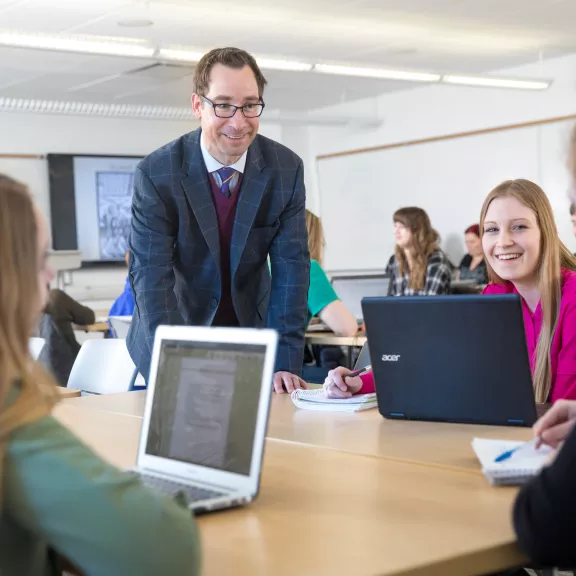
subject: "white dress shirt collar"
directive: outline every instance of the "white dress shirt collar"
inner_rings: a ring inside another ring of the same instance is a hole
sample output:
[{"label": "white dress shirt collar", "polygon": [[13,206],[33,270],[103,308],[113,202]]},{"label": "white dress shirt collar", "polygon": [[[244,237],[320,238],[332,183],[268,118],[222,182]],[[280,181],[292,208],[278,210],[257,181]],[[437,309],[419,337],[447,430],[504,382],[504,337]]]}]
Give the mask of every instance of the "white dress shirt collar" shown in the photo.
[{"label": "white dress shirt collar", "polygon": [[[204,136],[202,132],[201,137],[200,146],[203,157],[208,173],[212,173],[226,166],[217,160],[208,152],[207,148],[204,143]],[[231,168],[243,174],[245,170],[246,161],[247,157],[247,150],[238,160],[237,162],[229,166]]]}]

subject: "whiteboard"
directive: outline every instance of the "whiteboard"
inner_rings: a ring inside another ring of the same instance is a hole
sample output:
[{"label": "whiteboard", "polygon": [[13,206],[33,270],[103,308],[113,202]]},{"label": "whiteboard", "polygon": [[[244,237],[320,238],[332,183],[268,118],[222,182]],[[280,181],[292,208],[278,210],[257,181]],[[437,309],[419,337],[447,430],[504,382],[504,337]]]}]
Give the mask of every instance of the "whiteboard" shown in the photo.
[{"label": "whiteboard", "polygon": [[478,222],[482,203],[491,189],[506,179],[523,178],[532,180],[541,185],[549,197],[555,213],[560,237],[570,247],[575,248],[568,209],[570,202],[568,195],[569,177],[565,163],[572,121],[459,138],[334,158],[317,160],[321,216],[325,230],[326,245],[325,266],[328,271],[383,270],[394,250],[392,215],[397,209],[404,206],[419,206],[428,212],[433,226],[440,234],[443,248],[454,264],[458,264],[465,252],[464,231],[469,225]]}]

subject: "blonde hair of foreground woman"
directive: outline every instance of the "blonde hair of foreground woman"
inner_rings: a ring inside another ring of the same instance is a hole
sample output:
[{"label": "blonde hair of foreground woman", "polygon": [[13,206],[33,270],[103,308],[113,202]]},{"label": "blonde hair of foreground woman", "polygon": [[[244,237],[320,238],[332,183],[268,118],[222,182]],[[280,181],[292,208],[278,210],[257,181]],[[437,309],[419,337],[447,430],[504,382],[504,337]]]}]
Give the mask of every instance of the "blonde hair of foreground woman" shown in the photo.
[{"label": "blonde hair of foreground woman", "polygon": [[[39,272],[46,264],[40,256],[38,229],[42,223],[25,186],[0,173],[0,397],[0,496],[2,492],[1,488],[4,447],[9,435],[16,429],[49,413],[56,402],[58,397],[53,380],[41,366],[33,361],[29,353],[28,343],[46,298],[48,288],[40,281]],[[19,392],[12,403],[8,401],[8,394],[14,386]]]}]

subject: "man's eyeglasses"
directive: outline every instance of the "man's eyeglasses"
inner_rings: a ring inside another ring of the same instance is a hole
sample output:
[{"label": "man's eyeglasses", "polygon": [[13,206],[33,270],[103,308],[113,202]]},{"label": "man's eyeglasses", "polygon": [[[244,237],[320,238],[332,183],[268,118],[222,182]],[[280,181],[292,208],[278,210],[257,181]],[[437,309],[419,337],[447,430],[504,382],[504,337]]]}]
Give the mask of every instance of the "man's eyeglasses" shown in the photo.
[{"label": "man's eyeglasses", "polygon": [[226,103],[214,103],[204,96],[200,96],[201,99],[212,106],[217,117],[224,118],[230,118],[234,116],[237,110],[241,110],[243,114],[246,118],[255,118],[261,116],[262,113],[265,106],[264,102],[252,103],[246,104],[243,106],[237,106]]}]

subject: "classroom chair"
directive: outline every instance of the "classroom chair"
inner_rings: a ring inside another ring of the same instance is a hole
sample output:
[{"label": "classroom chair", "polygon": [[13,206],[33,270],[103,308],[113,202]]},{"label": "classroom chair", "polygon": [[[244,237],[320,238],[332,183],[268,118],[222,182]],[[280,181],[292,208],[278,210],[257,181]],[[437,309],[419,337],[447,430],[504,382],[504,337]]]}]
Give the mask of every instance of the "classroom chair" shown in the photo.
[{"label": "classroom chair", "polygon": [[99,340],[89,340],[83,344],[72,368],[68,382],[68,388],[74,388],[88,394],[105,394],[125,392],[129,391],[135,367],[126,346],[126,339],[101,339]]},{"label": "classroom chair", "polygon": [[29,340],[29,350],[31,355],[34,360],[37,360],[41,352],[44,347],[46,341],[44,338],[36,337],[30,337]]}]

